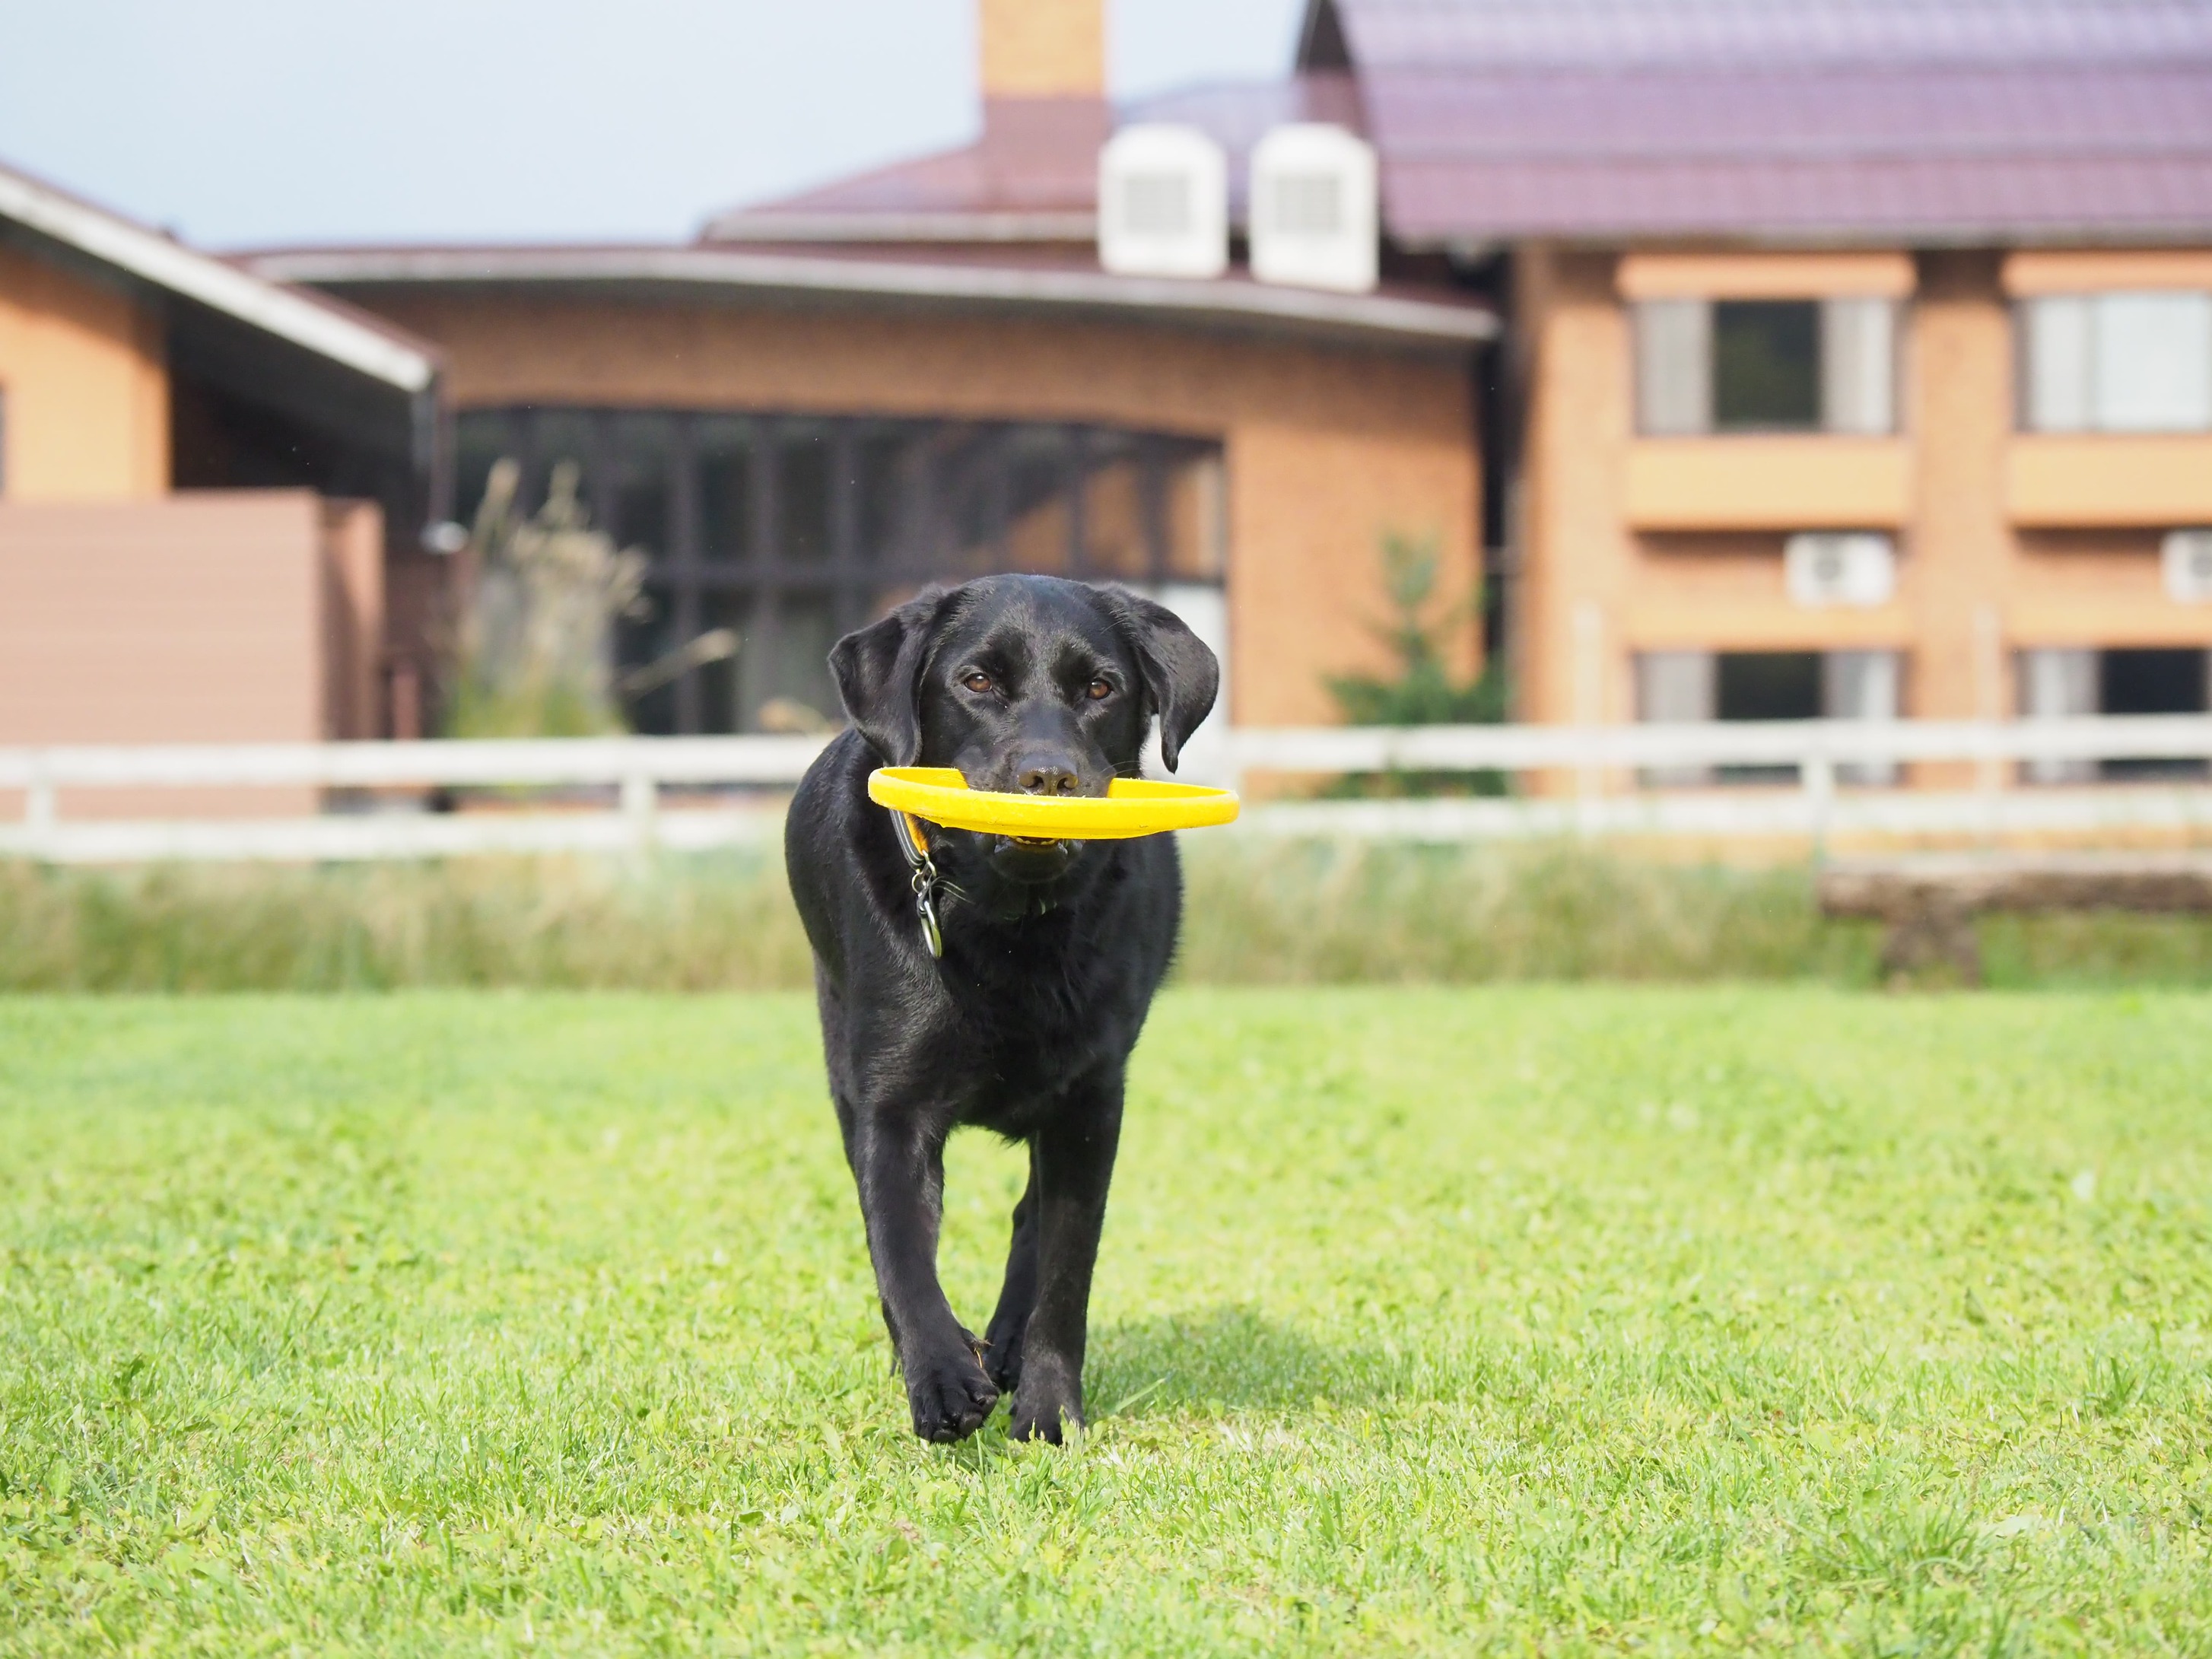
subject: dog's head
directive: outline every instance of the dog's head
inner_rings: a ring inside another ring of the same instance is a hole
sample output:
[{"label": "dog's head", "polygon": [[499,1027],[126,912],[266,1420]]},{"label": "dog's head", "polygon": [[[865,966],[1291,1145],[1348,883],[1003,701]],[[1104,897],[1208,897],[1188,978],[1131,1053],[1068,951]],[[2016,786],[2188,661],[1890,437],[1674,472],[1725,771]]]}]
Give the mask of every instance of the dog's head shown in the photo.
[{"label": "dog's head", "polygon": [[[1163,760],[1174,770],[1184,743],[1213,706],[1220,677],[1214,654],[1168,609],[1127,591],[1042,576],[999,575],[925,593],[837,643],[829,659],[848,716],[886,764],[956,766],[974,789],[1061,795],[1103,795],[1113,776],[1135,776],[1151,720],[1159,719]],[[1027,885],[1056,881],[1081,857],[1085,843],[1036,842],[981,836],[967,838],[999,877]]]}]

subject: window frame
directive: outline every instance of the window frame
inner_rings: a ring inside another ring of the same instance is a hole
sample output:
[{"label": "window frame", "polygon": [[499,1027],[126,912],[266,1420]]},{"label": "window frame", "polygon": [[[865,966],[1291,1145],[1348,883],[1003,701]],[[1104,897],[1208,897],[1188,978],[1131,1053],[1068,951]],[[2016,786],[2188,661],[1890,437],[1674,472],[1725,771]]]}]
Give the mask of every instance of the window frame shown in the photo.
[{"label": "window frame", "polygon": [[[1631,346],[1629,362],[1632,429],[1638,439],[1807,436],[1893,438],[1904,433],[1904,347],[1911,321],[1910,300],[1884,295],[1848,294],[1659,296],[1628,301]],[[1814,310],[1815,362],[1812,419],[1807,423],[1719,423],[1718,307],[1740,304],[1808,305]],[[1878,420],[1864,411],[1875,402],[1882,405]],[[1656,377],[1669,369],[1680,377],[1670,384]],[[1877,310],[1883,319],[1877,328],[1865,319]]]},{"label": "window frame", "polygon": [[[2190,436],[2212,434],[2212,289],[2178,287],[2168,289],[2117,288],[2025,295],[2015,298],[2012,306],[2015,389],[2014,414],[2015,430],[2025,434],[2061,436]],[[2101,403],[2105,386],[2101,338],[2102,307],[2111,301],[2149,298],[2185,298],[2196,301],[2202,311],[2205,338],[2199,369],[2203,412],[2196,423],[2179,425],[2112,424]],[[2079,307],[2078,376],[2079,418],[2046,423],[2042,415],[2045,383],[2039,375],[2045,345],[2038,337],[2057,321],[2058,306]]]}]

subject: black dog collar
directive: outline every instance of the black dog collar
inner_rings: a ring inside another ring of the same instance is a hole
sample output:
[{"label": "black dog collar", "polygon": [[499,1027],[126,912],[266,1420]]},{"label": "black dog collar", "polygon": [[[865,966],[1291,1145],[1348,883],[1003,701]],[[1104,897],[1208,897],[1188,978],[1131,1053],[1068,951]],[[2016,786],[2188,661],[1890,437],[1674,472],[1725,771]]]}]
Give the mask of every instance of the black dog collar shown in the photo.
[{"label": "black dog collar", "polygon": [[933,959],[943,958],[943,936],[937,908],[937,891],[942,880],[930,854],[920,823],[906,813],[894,809],[890,813],[900,846],[910,866],[910,882],[925,942]]}]

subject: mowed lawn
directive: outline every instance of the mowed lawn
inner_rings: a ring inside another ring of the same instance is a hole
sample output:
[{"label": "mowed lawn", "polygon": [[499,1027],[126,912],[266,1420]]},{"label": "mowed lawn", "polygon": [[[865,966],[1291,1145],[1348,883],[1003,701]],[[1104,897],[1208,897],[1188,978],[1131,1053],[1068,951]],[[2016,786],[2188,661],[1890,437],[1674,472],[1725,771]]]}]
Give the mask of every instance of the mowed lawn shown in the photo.
[{"label": "mowed lawn", "polygon": [[[486,995],[0,1002],[0,1649],[19,1653],[856,1652],[1097,1654],[1693,1651],[2206,1653],[2212,1637],[2212,999],[2182,995],[1888,997],[1804,990],[1385,990],[1171,994],[1143,1043],[1093,1310],[1090,1434],[1068,1449],[1010,1445],[1003,1417],[957,1449],[915,1443],[894,1382],[804,999]],[[1020,1165],[1003,1147],[963,1139],[951,1160],[945,1271],[971,1324],[987,1314]]]}]

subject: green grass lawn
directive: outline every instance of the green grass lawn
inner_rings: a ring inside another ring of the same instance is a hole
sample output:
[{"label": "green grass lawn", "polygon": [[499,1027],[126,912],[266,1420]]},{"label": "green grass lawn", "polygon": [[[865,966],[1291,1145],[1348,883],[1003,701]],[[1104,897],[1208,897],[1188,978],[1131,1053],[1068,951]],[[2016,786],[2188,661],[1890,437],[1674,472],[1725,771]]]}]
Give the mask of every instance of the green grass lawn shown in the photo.
[{"label": "green grass lawn", "polygon": [[[1811,989],[1177,992],[1143,1043],[1093,1308],[1091,1433],[1068,1449],[1008,1444],[1003,1417],[960,1449],[926,1448],[907,1433],[803,999],[428,994],[378,998],[0,1001],[0,1649],[16,1653],[842,1652],[1186,1654],[1487,1651],[2212,1652],[2212,999],[2183,994],[1888,998]],[[971,1324],[986,1314],[1020,1169],[1006,1149],[963,1139],[951,1158],[945,1272]]]}]

